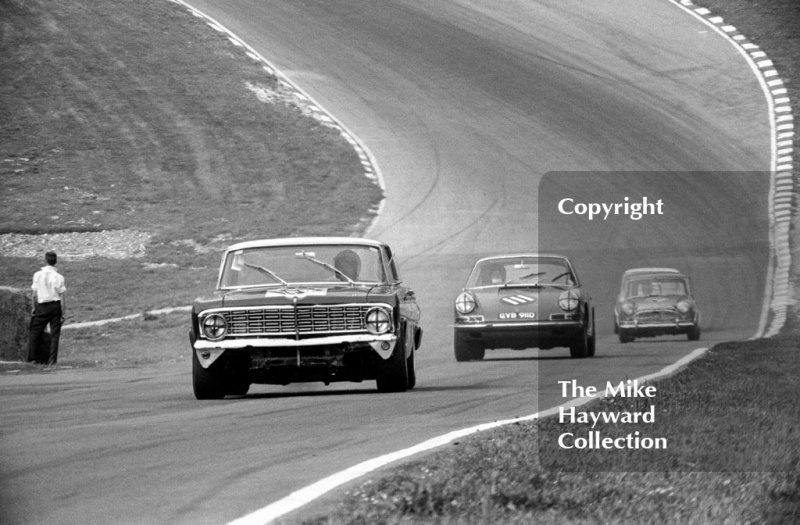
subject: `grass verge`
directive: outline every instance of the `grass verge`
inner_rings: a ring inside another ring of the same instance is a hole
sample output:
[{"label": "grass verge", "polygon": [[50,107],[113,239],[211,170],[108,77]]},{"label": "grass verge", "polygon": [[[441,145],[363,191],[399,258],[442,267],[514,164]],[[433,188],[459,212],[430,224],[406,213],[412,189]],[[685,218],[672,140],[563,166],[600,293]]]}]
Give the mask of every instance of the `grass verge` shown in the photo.
[{"label": "grass verge", "polygon": [[[59,266],[69,286],[69,322],[100,319],[151,309],[187,304],[214,285],[221,249],[238,240],[297,235],[349,235],[358,232],[382,196],[381,189],[366,177],[356,151],[339,133],[285,104],[260,101],[253,89],[275,94],[281,89],[275,77],[219,33],[181,7],[165,0],[66,2],[40,0],[9,0],[0,2],[0,216],[0,233],[42,234],[130,230],[150,233],[152,238],[143,257],[123,260],[96,257],[84,260],[61,259]],[[40,257],[8,257],[0,252],[0,284],[28,289],[33,272],[43,265]]]}]

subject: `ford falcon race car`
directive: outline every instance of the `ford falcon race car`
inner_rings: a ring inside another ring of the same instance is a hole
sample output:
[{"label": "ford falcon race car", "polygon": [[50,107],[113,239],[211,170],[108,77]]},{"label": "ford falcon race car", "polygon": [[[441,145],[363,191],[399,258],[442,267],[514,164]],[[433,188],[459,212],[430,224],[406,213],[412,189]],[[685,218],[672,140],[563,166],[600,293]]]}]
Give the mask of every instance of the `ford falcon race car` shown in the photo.
[{"label": "ford falcon race car", "polygon": [[571,263],[566,257],[542,254],[519,254],[487,257],[476,262],[463,290],[455,300],[454,348],[457,362],[484,359],[486,349],[509,348],[514,349],[568,347],[573,358],[595,356],[595,333],[594,312],[589,295],[585,292]]},{"label": "ford falcon race car", "polygon": [[651,337],[674,334],[686,334],[689,340],[698,340],[700,336],[700,313],[692,296],[688,277],[674,268],[635,268],[623,272],[620,291],[614,309],[615,322],[614,329],[621,343],[633,342],[636,337]]},{"label": "ford falcon race car", "polygon": [[378,391],[399,392],[414,388],[416,381],[415,354],[421,343],[420,311],[413,291],[402,284],[390,247],[378,241],[353,238],[289,238],[246,242],[230,246],[223,254],[216,291],[195,301],[191,314],[190,340],[192,348],[193,389],[196,399],[220,399],[227,395],[245,395],[253,383],[286,385],[292,382],[323,382],[376,380]]}]

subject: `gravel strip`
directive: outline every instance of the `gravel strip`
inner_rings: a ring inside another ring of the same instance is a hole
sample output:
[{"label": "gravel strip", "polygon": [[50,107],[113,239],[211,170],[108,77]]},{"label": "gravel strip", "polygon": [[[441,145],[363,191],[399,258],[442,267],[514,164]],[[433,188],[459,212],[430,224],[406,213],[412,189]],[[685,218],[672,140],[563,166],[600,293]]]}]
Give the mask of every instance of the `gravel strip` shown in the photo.
[{"label": "gravel strip", "polygon": [[81,260],[96,257],[115,259],[137,258],[145,255],[146,247],[150,240],[151,234],[134,230],[111,230],[96,232],[78,232],[36,235],[11,233],[0,235],[0,253],[6,257],[40,257],[48,251],[55,251],[59,257],[65,260]]}]

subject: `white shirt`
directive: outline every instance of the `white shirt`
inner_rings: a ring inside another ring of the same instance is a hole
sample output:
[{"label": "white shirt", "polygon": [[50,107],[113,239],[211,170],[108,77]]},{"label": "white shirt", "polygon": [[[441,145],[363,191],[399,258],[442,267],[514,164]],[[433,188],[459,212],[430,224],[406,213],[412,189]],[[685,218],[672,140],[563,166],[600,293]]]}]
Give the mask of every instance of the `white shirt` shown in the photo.
[{"label": "white shirt", "polygon": [[60,294],[66,293],[65,281],[64,277],[58,273],[55,267],[49,265],[44,267],[39,271],[34,274],[32,288],[35,291],[38,303],[57,301],[61,299]]}]

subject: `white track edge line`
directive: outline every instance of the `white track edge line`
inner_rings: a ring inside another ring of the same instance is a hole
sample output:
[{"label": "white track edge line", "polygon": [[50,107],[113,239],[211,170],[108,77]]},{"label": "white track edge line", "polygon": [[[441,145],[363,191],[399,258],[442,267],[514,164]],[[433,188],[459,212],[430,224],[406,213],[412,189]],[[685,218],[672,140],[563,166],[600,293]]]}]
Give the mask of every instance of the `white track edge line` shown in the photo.
[{"label": "white track edge line", "polygon": [[[227,525],[265,525],[307,504],[328,492],[377,469],[410,456],[437,448],[469,435],[507,425],[554,415],[563,407],[571,407],[583,405],[606,396],[602,394],[595,397],[586,397],[578,398],[564,404],[531,415],[483,424],[451,432],[425,441],[414,446],[371,459],[334,474],[296,491],[269,505],[228,523]],[[698,348],[678,361],[654,373],[636,379],[640,384],[669,375],[705,353],[709,348]]]}]

